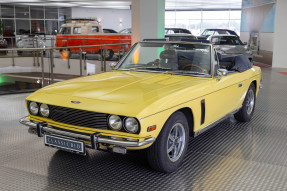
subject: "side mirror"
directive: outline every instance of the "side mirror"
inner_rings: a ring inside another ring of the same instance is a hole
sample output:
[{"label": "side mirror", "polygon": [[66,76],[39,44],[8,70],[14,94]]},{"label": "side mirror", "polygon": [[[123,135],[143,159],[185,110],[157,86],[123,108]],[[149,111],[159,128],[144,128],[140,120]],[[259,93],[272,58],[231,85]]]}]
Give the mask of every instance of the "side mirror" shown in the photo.
[{"label": "side mirror", "polygon": [[228,72],[228,70],[220,68],[220,69],[217,70],[217,72],[218,74],[223,76],[227,76]]},{"label": "side mirror", "polygon": [[112,70],[114,70],[114,69],[117,64],[117,62],[111,62],[109,65]]},{"label": "side mirror", "polygon": [[57,34],[57,30],[54,30],[52,33],[52,35],[56,35]]}]

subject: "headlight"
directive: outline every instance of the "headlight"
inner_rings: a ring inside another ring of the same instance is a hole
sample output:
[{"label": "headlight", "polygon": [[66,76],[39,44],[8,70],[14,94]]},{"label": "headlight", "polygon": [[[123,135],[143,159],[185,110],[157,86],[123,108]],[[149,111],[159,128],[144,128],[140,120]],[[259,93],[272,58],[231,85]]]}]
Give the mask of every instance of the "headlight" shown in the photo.
[{"label": "headlight", "polygon": [[44,117],[48,117],[49,115],[49,108],[47,104],[41,104],[40,107],[40,114]]},{"label": "headlight", "polygon": [[111,115],[108,120],[109,126],[114,130],[120,130],[122,127],[122,121],[120,117],[116,115]]},{"label": "headlight", "polygon": [[29,106],[29,110],[32,115],[37,115],[39,111],[39,107],[37,103],[35,102],[30,102]]},{"label": "headlight", "polygon": [[131,117],[129,117],[125,119],[125,127],[126,131],[130,132],[131,133],[136,133],[139,129],[139,125],[136,119]]}]

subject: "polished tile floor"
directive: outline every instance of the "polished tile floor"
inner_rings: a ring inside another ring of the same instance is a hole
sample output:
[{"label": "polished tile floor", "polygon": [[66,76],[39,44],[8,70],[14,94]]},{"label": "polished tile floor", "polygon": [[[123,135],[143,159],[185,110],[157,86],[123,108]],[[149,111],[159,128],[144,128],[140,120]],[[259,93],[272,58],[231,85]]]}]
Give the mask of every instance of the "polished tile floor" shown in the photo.
[{"label": "polished tile floor", "polygon": [[162,174],[151,170],[147,164],[143,153],[135,153],[127,155],[121,155],[89,150],[87,156],[81,156],[60,151],[43,146],[43,139],[27,133],[27,128],[19,124],[18,119],[26,115],[24,100],[28,94],[17,94],[0,96],[0,177],[0,190],[105,190],[213,190],[243,190],[248,191],[261,190],[287,190],[287,75],[278,72],[286,72],[287,70],[282,70],[267,68],[263,68],[263,80],[264,88],[260,91],[257,101],[256,109],[252,121],[248,123],[238,123],[232,118],[228,119],[205,133],[190,141],[187,155],[182,166],[178,171],[171,174]]}]

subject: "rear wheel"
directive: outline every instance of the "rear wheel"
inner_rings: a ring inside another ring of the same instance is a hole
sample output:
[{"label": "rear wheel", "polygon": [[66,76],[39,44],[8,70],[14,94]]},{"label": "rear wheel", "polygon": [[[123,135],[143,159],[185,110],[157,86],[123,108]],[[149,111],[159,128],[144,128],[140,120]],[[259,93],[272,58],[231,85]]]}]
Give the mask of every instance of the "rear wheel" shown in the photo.
[{"label": "rear wheel", "polygon": [[102,59],[109,60],[111,60],[114,54],[114,51],[111,49],[104,49],[100,50],[100,52],[101,56],[102,54]]},{"label": "rear wheel", "polygon": [[245,98],[241,109],[235,114],[234,115],[235,119],[242,122],[246,122],[250,121],[253,115],[255,107],[256,99],[256,94],[255,85],[252,83],[249,88],[248,90]]},{"label": "rear wheel", "polygon": [[148,161],[151,167],[156,170],[161,172],[168,173],[175,171],[182,163],[187,149],[189,138],[189,132],[188,123],[183,112],[177,111],[168,119],[166,123],[163,127],[156,141],[152,146],[148,148],[147,153]]},{"label": "rear wheel", "polygon": [[23,54],[23,52],[21,51],[17,51],[18,56],[22,56]]}]

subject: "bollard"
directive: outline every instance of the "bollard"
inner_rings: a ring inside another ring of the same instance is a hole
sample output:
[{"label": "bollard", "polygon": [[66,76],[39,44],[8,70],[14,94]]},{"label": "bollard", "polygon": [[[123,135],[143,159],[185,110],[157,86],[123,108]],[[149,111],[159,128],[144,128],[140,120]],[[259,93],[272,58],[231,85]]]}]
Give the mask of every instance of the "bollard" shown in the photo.
[{"label": "bollard", "polygon": [[41,63],[42,69],[41,67],[42,71],[42,87],[44,87],[44,78],[45,80],[44,71],[44,60],[43,55],[44,57],[44,51],[46,50],[42,50],[41,55]]},{"label": "bollard", "polygon": [[106,72],[106,55],[105,57],[106,48],[104,44],[104,52],[103,50],[104,54],[104,63],[103,68],[104,66],[104,72]]},{"label": "bollard", "polygon": [[119,59],[117,60],[120,60],[120,38],[119,40],[119,44],[118,57]]},{"label": "bollard", "polygon": [[52,84],[54,81],[54,77],[53,73],[54,61],[53,49],[50,49],[50,68],[51,74],[50,79]]},{"label": "bollard", "polygon": [[82,56],[82,51],[80,47],[79,50],[80,56],[79,54],[80,58],[80,76],[82,76],[82,58],[83,54]]}]

